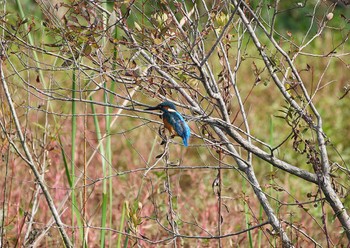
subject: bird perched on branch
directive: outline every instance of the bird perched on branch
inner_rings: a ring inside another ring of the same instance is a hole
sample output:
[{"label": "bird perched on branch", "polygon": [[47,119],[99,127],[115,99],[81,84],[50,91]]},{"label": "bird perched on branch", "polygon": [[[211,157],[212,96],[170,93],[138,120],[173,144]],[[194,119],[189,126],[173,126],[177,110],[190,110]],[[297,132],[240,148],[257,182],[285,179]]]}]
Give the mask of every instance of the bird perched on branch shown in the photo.
[{"label": "bird perched on branch", "polygon": [[171,135],[177,135],[181,137],[183,141],[184,146],[188,147],[188,143],[190,136],[190,129],[189,127],[180,113],[176,111],[176,106],[172,103],[168,101],[166,101],[154,107],[147,108],[144,110],[160,110],[163,112],[162,117],[164,124],[165,128],[169,130]]}]

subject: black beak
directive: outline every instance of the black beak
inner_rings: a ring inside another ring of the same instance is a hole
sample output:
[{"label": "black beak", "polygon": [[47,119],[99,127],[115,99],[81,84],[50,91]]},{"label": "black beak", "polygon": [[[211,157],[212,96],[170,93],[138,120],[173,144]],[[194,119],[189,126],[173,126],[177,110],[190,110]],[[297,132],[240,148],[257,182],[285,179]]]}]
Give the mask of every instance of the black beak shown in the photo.
[{"label": "black beak", "polygon": [[160,106],[158,105],[154,107],[151,107],[144,109],[146,110],[160,110]]}]

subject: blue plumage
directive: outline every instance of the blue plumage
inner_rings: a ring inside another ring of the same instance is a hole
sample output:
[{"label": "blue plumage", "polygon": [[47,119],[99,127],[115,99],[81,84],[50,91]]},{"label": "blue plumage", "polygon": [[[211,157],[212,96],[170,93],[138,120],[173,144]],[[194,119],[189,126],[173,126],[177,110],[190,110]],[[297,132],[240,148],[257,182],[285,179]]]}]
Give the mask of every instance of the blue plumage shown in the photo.
[{"label": "blue plumage", "polygon": [[164,126],[169,130],[171,134],[173,134],[177,135],[181,137],[183,141],[183,143],[187,148],[190,136],[190,129],[189,127],[182,116],[178,111],[177,113],[176,106],[172,103],[167,101],[160,104],[155,107],[147,108],[147,110],[153,110],[158,109],[162,111],[163,113],[163,118]]}]

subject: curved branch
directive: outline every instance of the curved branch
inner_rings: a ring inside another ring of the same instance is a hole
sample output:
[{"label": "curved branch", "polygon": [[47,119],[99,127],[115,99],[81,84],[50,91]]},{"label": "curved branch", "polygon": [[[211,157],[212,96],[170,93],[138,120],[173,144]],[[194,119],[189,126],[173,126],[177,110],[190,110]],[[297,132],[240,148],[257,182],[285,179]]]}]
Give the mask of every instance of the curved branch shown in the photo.
[{"label": "curved branch", "polygon": [[[332,186],[329,172],[330,170],[329,162],[324,134],[322,128],[322,119],[316,108],[309,97],[299,74],[290,58],[276,42],[271,36],[270,40],[276,48],[286,59],[294,75],[301,84],[300,85],[308,104],[312,110],[317,119],[317,124],[314,124],[312,120],[303,108],[301,108],[284,87],[276,73],[270,60],[254,31],[249,21],[240,7],[238,7],[238,13],[245,26],[247,27],[249,33],[265,64],[268,69],[271,76],[281,93],[284,97],[311,127],[315,130],[317,137],[319,149],[321,157],[322,172],[316,171],[321,189],[332,208],[345,230],[348,239],[350,242],[350,218],[338,196]],[[265,34],[267,31],[254,14],[254,17],[259,25],[264,30]],[[237,0],[232,0],[232,3],[237,7]],[[253,15],[254,13],[246,6]]]},{"label": "curved branch", "polygon": [[255,155],[260,158],[276,167],[301,178],[305,180],[313,183],[318,185],[318,177],[314,174],[294,166],[284,161],[279,159],[255,146],[247,141],[229,124],[219,119],[213,118],[208,118],[203,120],[213,126],[217,126],[224,131],[238,143],[244,148],[248,151],[252,152]]},{"label": "curved branch", "polygon": [[[52,198],[45,184],[42,179],[38,170],[37,169],[31,154],[25,140],[19,120],[8,88],[3,71],[2,62],[0,62],[1,81],[10,110],[15,123],[16,128],[21,144],[25,154],[26,158],[24,161],[29,165],[34,174],[36,179],[42,190],[45,197],[47,203],[54,218],[60,232],[62,236],[64,243],[66,247],[73,247],[69,238],[65,230],[65,227],[55,206]],[[13,148],[17,150],[16,147]],[[14,145],[13,143],[10,144]]]}]

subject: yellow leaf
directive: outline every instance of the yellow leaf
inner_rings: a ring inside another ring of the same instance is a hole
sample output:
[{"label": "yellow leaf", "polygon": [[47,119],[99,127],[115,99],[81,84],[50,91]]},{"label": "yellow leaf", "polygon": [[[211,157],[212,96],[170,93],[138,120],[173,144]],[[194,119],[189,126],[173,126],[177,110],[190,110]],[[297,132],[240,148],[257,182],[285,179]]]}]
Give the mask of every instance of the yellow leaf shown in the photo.
[{"label": "yellow leaf", "polygon": [[158,38],[156,38],[155,37],[154,42],[156,45],[160,45],[162,42],[162,40]]},{"label": "yellow leaf", "polygon": [[136,22],[134,22],[135,28],[139,31],[141,31],[142,30],[138,23]]}]

